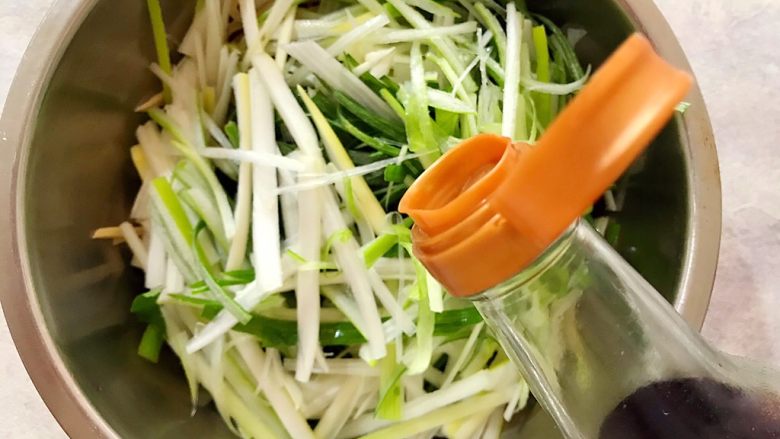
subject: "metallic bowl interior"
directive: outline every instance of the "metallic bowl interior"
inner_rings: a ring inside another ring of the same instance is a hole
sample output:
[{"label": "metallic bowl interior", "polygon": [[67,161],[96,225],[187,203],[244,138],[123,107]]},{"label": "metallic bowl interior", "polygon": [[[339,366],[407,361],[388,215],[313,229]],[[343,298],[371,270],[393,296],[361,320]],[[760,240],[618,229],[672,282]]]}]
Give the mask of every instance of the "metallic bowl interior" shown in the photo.
[{"label": "metallic bowl interior", "polygon": [[[134,107],[160,87],[147,67],[155,54],[144,1],[133,0],[61,0],[55,3],[29,48],[10,92],[0,127],[0,209],[3,227],[0,233],[0,271],[3,308],[14,339],[31,378],[51,410],[70,437],[110,437],[145,438],[201,437],[232,437],[214,410],[204,408],[192,416],[186,383],[173,355],[166,352],[159,366],[145,362],[134,353],[142,330],[128,312],[130,301],[143,287],[137,272],[127,266],[128,252],[108,242],[90,240],[91,232],[97,227],[117,224],[126,217],[139,183],[132,169],[127,147],[134,145],[134,129],[145,117],[133,112]],[[622,228],[619,251],[675,305],[694,327],[700,327],[706,312],[715,271],[720,235],[720,184],[712,130],[698,89],[687,98],[693,104],[683,117],[678,115],[619,185],[625,204],[618,218]],[[683,68],[690,69],[671,31],[651,2],[643,0],[528,0],[529,9],[588,32],[575,48],[584,61],[596,66],[635,28],[645,33],[664,57]],[[162,0],[173,45],[188,26],[194,1]]]}]

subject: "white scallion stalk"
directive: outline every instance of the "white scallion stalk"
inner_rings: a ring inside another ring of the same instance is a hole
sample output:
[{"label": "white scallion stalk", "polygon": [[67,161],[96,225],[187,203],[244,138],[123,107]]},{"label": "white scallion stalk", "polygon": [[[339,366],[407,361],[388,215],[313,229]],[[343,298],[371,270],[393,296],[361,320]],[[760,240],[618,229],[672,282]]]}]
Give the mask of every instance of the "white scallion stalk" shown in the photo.
[{"label": "white scallion stalk", "polygon": [[389,74],[395,60],[395,54],[390,54],[382,59],[373,66],[369,71],[374,78],[381,78]]},{"label": "white scallion stalk", "polygon": [[[257,394],[257,390],[250,375],[241,361],[240,355],[236,352],[231,351],[226,353],[225,372],[225,379],[234,390],[239,397],[246,406],[248,410],[255,418],[254,422],[260,422],[274,429],[275,437],[288,437],[285,427],[281,423],[273,410],[262,396]],[[244,424],[238,422],[239,428]]]},{"label": "white scallion stalk", "polygon": [[366,12],[362,5],[356,4],[354,5],[340,8],[335,11],[325,15],[302,13],[300,19],[295,21],[295,35],[298,40],[313,40],[325,38],[343,34],[356,26],[372,17],[387,12],[381,7],[375,12]]},{"label": "white scallion stalk", "polygon": [[601,236],[605,236],[607,225],[608,227],[609,221],[609,217],[605,216],[604,217],[600,217],[595,219],[593,224],[594,228]]},{"label": "white scallion stalk", "polygon": [[450,94],[453,96],[457,94],[456,90],[461,87],[461,85],[466,78],[470,77],[471,72],[478,64],[480,59],[478,54],[472,60],[466,67],[457,79],[456,83],[453,84],[453,89]]},{"label": "white scallion stalk", "polygon": [[168,150],[164,146],[160,138],[160,132],[152,121],[140,126],[136,130],[136,135],[152,174],[155,177],[169,175],[172,171],[175,165],[175,161]]},{"label": "white scallion stalk", "polygon": [[332,36],[338,34],[338,33],[333,30],[336,25],[334,22],[323,19],[297,19],[293,25],[293,32],[296,36],[298,41],[310,40],[314,40]]},{"label": "white scallion stalk", "polygon": [[[202,349],[226,333],[239,322],[234,315],[223,309],[217,316],[189,340],[186,346],[186,351],[191,354]],[[238,292],[235,297],[236,302],[245,309],[251,309],[264,298],[273,292],[271,291],[263,291],[257,286],[256,282],[251,282]]]},{"label": "white scallion stalk", "polygon": [[147,248],[138,235],[134,227],[129,222],[122,222],[119,227],[125,240],[133,254],[137,258],[141,268],[145,271],[147,270],[149,258]]},{"label": "white scallion stalk", "polygon": [[487,421],[484,429],[482,435],[482,439],[498,439],[500,438],[504,423],[502,416],[502,411],[499,407],[492,412]]},{"label": "white scallion stalk", "polygon": [[180,232],[177,228],[174,220],[161,201],[156,190],[152,190],[151,200],[154,207],[152,211],[153,215],[153,220],[160,224],[165,238],[166,250],[172,257],[180,271],[187,281],[191,282],[196,279],[196,271],[194,263],[194,257],[191,251],[190,244]]},{"label": "white scallion stalk", "polygon": [[[209,134],[215,140],[216,140],[220,147],[230,150],[234,150],[234,148],[225,134],[217,125],[213,118],[205,112],[201,112],[201,119]],[[202,154],[202,151],[198,151],[198,152]]]},{"label": "white scallion stalk", "polygon": [[424,387],[425,383],[424,375],[416,375],[412,376],[406,375],[402,377],[406,399],[413,400],[423,396],[426,392]]},{"label": "white scallion stalk", "polygon": [[527,383],[522,379],[517,379],[515,383],[509,388],[513,389],[511,393],[511,397],[504,411],[503,416],[505,421],[509,422],[517,409],[526,405],[529,395],[529,389]]},{"label": "white scallion stalk", "polygon": [[[305,382],[309,380],[316,356],[316,351],[320,349],[318,340],[319,332],[319,312],[320,308],[319,281],[319,268],[301,266],[298,270],[296,291],[297,308],[298,344],[297,365],[295,377],[299,381]],[[298,233],[300,255],[308,261],[317,261],[320,256],[322,205],[322,189],[311,189],[298,193],[299,228]],[[320,171],[321,161],[314,157],[303,155],[308,171],[316,172]]]},{"label": "white scallion stalk", "polygon": [[149,112],[150,116],[164,128],[174,139],[170,143],[182,154],[193,163],[206,182],[215,201],[219,212],[226,236],[231,240],[234,235],[236,230],[235,220],[228,199],[228,197],[210,165],[204,159],[196,153],[193,146],[189,144],[181,130],[170,117],[160,110],[153,110]]},{"label": "white scallion stalk", "polygon": [[[225,62],[224,73],[221,83],[217,84],[218,89],[217,100],[214,110],[212,113],[212,117],[217,124],[221,124],[225,122],[231,95],[231,81],[238,68],[239,54],[237,50],[231,50],[229,53]],[[227,51],[227,47],[223,48]]]},{"label": "white scallion stalk", "polygon": [[195,34],[204,32],[205,22],[205,10],[201,9],[200,11],[197,11],[189,28],[185,34],[178,48],[178,52],[191,57],[195,57],[194,38]]},{"label": "white scallion stalk", "polygon": [[218,244],[224,252],[229,252],[230,244],[221,225],[221,221],[218,212],[214,212],[212,199],[207,194],[206,190],[199,187],[191,187],[190,189],[186,189],[179,192],[180,199],[185,203],[205,222],[207,227],[213,234]]},{"label": "white scallion stalk", "polygon": [[255,52],[259,50],[257,46],[261,44],[255,4],[255,0],[239,0],[239,6],[241,14],[241,20],[243,25],[243,29],[248,49],[251,52]]},{"label": "white scallion stalk", "polygon": [[323,287],[322,294],[330,300],[350,321],[361,334],[365,337],[367,337],[368,332],[366,328],[366,323],[354,298],[349,296],[339,289],[331,287]]},{"label": "white scallion stalk", "polygon": [[471,105],[455,97],[450,93],[428,87],[427,91],[428,97],[428,104],[432,107],[448,111],[453,113],[468,114],[476,113],[476,109]]},{"label": "white scallion stalk", "polygon": [[302,166],[299,161],[274,153],[269,153],[262,151],[237,149],[228,149],[222,148],[210,147],[208,148],[197,148],[196,152],[205,158],[231,160],[243,163],[247,163],[255,165],[264,172],[273,173],[275,168],[282,169],[289,171],[298,172],[302,170]]},{"label": "white scallion stalk", "polygon": [[[467,91],[464,85],[464,81],[469,81],[470,77],[461,78],[457,72],[453,68],[453,66],[444,59],[438,56],[429,53],[426,57],[426,59],[431,61],[438,66],[440,70],[447,80],[452,85],[455,95],[468,105],[471,109],[475,106],[471,103],[475,100],[471,93]],[[470,132],[476,133],[477,129],[476,116],[469,114],[467,115],[467,126]]]},{"label": "white scallion stalk", "polygon": [[377,298],[395,321],[398,328],[408,335],[412,335],[416,329],[413,321],[406,313],[403,308],[398,302],[389,289],[375,268],[370,268],[368,272],[369,281]]},{"label": "white scallion stalk", "polygon": [[[464,70],[465,66],[460,56],[460,52],[452,41],[447,37],[438,36],[433,38],[429,41],[437,51],[443,56],[456,72],[456,76],[461,74]],[[424,16],[402,0],[388,0],[388,3],[392,4],[413,27],[417,29],[429,29],[434,28],[432,24],[426,20]],[[476,85],[471,78],[467,78],[464,82],[464,86],[469,90],[474,90]]]},{"label": "white scallion stalk", "polygon": [[458,354],[457,358],[452,366],[447,368],[448,369],[441,387],[447,387],[453,382],[458,373],[463,367],[471,356],[477,342],[479,336],[484,326],[484,322],[480,322],[473,328],[468,339]]},{"label": "white scallion stalk", "polygon": [[284,47],[292,40],[295,18],[295,14],[297,7],[293,6],[285,18],[279,29],[275,59],[277,66],[280,70],[283,69],[287,60],[287,53]]},{"label": "white scallion stalk", "polygon": [[387,12],[382,5],[376,0],[357,0],[357,2],[370,12],[376,15],[383,14]]},{"label": "white scallion stalk", "polygon": [[145,112],[150,109],[164,105],[164,96],[162,91],[151,96],[145,101],[142,102],[134,108],[134,112],[139,113]]},{"label": "white scallion stalk", "polygon": [[[403,332],[395,319],[388,319],[382,323],[382,328],[386,342],[391,342],[400,339]],[[368,362],[373,362],[368,345],[362,345],[359,351],[360,357]],[[409,318],[412,318],[418,309],[417,305],[411,305],[405,312]],[[403,353],[403,348],[397,352],[399,352],[398,357],[401,357],[401,353]],[[413,355],[416,347],[408,351]]]},{"label": "white scallion stalk", "polygon": [[308,179],[291,186],[283,186],[278,189],[279,194],[289,193],[307,190],[319,187],[326,186],[339,182],[341,182],[345,179],[365,175],[383,169],[392,164],[399,164],[406,160],[429,157],[436,153],[433,151],[424,151],[423,153],[409,154],[404,157],[392,158],[376,161],[368,164],[343,171],[305,175],[305,173],[301,173],[300,177],[308,177]]},{"label": "white scallion stalk", "polygon": [[261,77],[270,95],[276,109],[290,131],[297,146],[305,153],[316,157],[321,155],[318,140],[314,128],[292,93],[284,79],[282,73],[271,57],[264,53],[252,56],[252,64]]},{"label": "white scallion stalk", "polygon": [[140,145],[136,145],[130,148],[131,158],[134,166],[143,183],[146,184],[150,182],[157,176],[152,173],[152,169],[150,168],[148,160],[145,153]]},{"label": "white scallion stalk", "polygon": [[363,415],[366,411],[374,409],[378,402],[378,397],[379,385],[378,380],[370,381],[366,386],[367,388],[361,396],[361,400],[354,412],[352,420],[356,419]]},{"label": "white scallion stalk", "polygon": [[[259,37],[263,43],[259,46],[262,48],[266,41],[270,40],[271,36],[275,33],[278,26],[280,25],[290,9],[294,5],[295,1],[293,0],[279,0],[273,2],[266,19],[259,31]],[[260,52],[248,52],[247,54],[250,58]]]},{"label": "white scallion stalk", "polygon": [[152,222],[149,227],[148,231],[149,235],[149,245],[148,260],[145,275],[145,288],[152,289],[162,287],[165,283],[166,264],[167,260],[163,239],[160,235],[159,224]]},{"label": "white scallion stalk", "polygon": [[[215,93],[219,92],[219,86],[227,80],[232,83],[233,76],[227,76],[229,49],[227,46],[222,46],[219,55],[219,62],[216,81],[214,86],[209,89]],[[207,92],[209,85],[204,82],[200,89],[203,92]],[[198,65],[198,71],[201,68]],[[200,77],[200,70],[198,73]]]},{"label": "white scallion stalk", "polygon": [[585,84],[588,80],[590,75],[590,66],[583,77],[573,82],[566,84],[560,84],[541,82],[535,79],[528,77],[521,78],[521,84],[529,91],[535,91],[555,95],[567,95],[579,91]]},{"label": "white scallion stalk", "polygon": [[481,82],[480,87],[480,92],[491,82],[487,72],[486,62],[490,55],[492,48],[487,47],[492,35],[491,31],[487,31],[483,33],[481,29],[478,29],[477,34],[477,56],[479,60],[479,69]]},{"label": "white scallion stalk", "polygon": [[[496,407],[505,403],[507,398],[505,392],[493,391],[458,401],[450,406],[438,409],[425,416],[421,416],[401,422],[363,436],[362,439],[393,439],[401,437],[407,437],[427,431],[447,423],[460,419],[473,413],[475,407],[491,410]],[[352,436],[344,433],[349,431],[350,424],[347,424],[338,437],[345,438]]]},{"label": "white scallion stalk", "polygon": [[110,239],[117,243],[121,243],[125,241],[120,228],[117,226],[115,227],[102,227],[94,231],[92,235],[92,239]]},{"label": "white scallion stalk", "polygon": [[[343,272],[354,295],[366,326],[366,337],[370,351],[370,359],[380,359],[386,354],[385,339],[382,329],[382,322],[380,318],[365,265],[360,257],[359,247],[354,237],[350,236],[343,241],[337,239],[333,244],[334,255],[337,263]],[[323,207],[324,213],[323,218],[325,233],[329,236],[347,229],[331,189],[323,189]]]},{"label": "white scallion stalk", "polygon": [[343,377],[334,377],[326,376],[317,378],[304,385],[312,384],[316,385],[304,390],[304,404],[301,409],[304,416],[308,419],[319,419],[333,402],[338,394],[343,381]]},{"label": "white scallion stalk", "polygon": [[289,43],[286,48],[289,54],[314,73],[323,81],[333,88],[346,94],[365,107],[390,120],[397,121],[398,117],[392,109],[363,82],[317,43],[312,41]]},{"label": "white scallion stalk", "polygon": [[[189,380],[190,376],[194,385],[194,392],[197,393],[198,381],[210,394],[221,396],[215,402],[221,412],[235,420],[236,424],[241,426],[242,431],[254,437],[267,437],[282,438],[289,437],[284,429],[268,410],[256,397],[251,400],[245,399],[238,395],[237,389],[243,389],[243,382],[224,383],[222,379],[218,380],[211,379],[214,375],[210,366],[202,355],[189,355],[184,352],[183,345],[187,335],[179,330],[174,334],[168,331],[170,344],[181,360]],[[225,378],[239,378],[240,374],[230,373],[225,375]],[[245,396],[248,392],[242,392]],[[166,318],[167,323],[170,318]]]},{"label": "white scallion stalk", "polygon": [[184,280],[182,275],[176,266],[172,258],[168,257],[164,265],[165,269],[165,279],[164,286],[165,284],[164,293],[170,293],[184,290]]},{"label": "white scallion stalk", "polygon": [[[263,371],[258,366],[268,362],[278,362],[278,358],[270,357],[266,359],[264,353],[250,337],[234,338],[235,344],[256,382],[261,389],[289,434],[292,438],[315,439],[314,434],[304,418],[295,407],[292,401],[279,382],[273,379],[265,379]],[[277,366],[270,364],[272,368]]]},{"label": "white scallion stalk", "polygon": [[296,410],[300,411],[301,407],[303,406],[304,400],[303,394],[298,384],[299,384],[293,377],[285,372],[279,365],[281,361],[277,355],[276,365],[271,370],[273,376],[271,379],[277,380],[282,383],[282,386],[290,398]]},{"label": "white scallion stalk", "polygon": [[363,377],[354,375],[347,378],[332,403],[328,406],[316,427],[314,433],[318,439],[335,439],[338,433],[347,422],[351,414],[355,409],[363,392],[365,381]]},{"label": "white scallion stalk", "polygon": [[444,310],[443,303],[443,295],[444,293],[441,285],[429,272],[426,275],[427,290],[429,299],[429,305],[432,312],[439,313]]},{"label": "white scallion stalk", "polygon": [[[280,194],[280,203],[284,233],[287,245],[297,242],[298,224],[298,216],[297,201],[293,193]],[[288,171],[280,169],[278,173],[278,183],[282,186],[287,187],[295,185],[295,179],[292,173]]]},{"label": "white scallion stalk", "polygon": [[222,1],[221,13],[220,18],[221,16],[221,22],[223,26],[226,26],[231,15],[233,14],[236,7],[235,0],[228,1]]},{"label": "white scallion stalk", "polygon": [[495,15],[489,11],[482,2],[476,2],[474,5],[474,12],[477,17],[485,26],[495,40],[496,47],[498,52],[498,57],[501,64],[506,63],[506,35]]},{"label": "white scallion stalk", "polygon": [[[288,308],[280,306],[284,303],[284,298],[278,296],[271,301],[268,307],[256,307],[257,312],[267,317],[282,320],[295,321],[297,317],[297,313],[295,308]],[[320,311],[320,321],[324,323],[341,323],[346,319],[345,315],[337,308],[333,307],[323,307]],[[334,285],[328,283],[329,276],[321,276],[320,284],[325,286],[330,285]],[[323,362],[319,363],[320,369],[324,369]],[[295,288],[294,287],[287,289],[290,291]]]},{"label": "white scallion stalk", "polygon": [[451,19],[459,18],[459,14],[453,10],[443,5],[432,0],[404,0],[410,5],[416,7],[422,10],[438,16],[446,18]]},{"label": "white scallion stalk", "polygon": [[[355,169],[355,165],[333,129],[323,114],[304,90],[299,85],[298,93],[311,115],[329,158],[340,170],[344,171]],[[360,207],[362,214],[371,226],[375,233],[381,233],[387,226],[386,213],[364,179],[360,177],[351,178],[353,192]]]},{"label": "white scallion stalk", "polygon": [[520,76],[521,24],[522,19],[516,10],[514,2],[510,2],[507,6],[507,23],[506,27],[507,45],[506,65],[504,67],[506,74],[504,82],[503,104],[502,135],[509,138],[514,138],[516,133],[517,112],[519,92]]},{"label": "white scallion stalk", "polygon": [[[275,169],[253,166],[252,238],[253,259],[252,264],[255,270],[258,286],[261,291],[269,291],[279,288],[283,282],[283,275],[280,244],[281,239],[278,212],[278,197],[273,193],[278,185]],[[255,70],[250,70],[250,91],[252,115],[251,145],[253,153],[281,158],[275,140],[275,133],[273,109],[268,91]]]},{"label": "white scallion stalk", "polygon": [[[348,376],[375,377],[379,377],[379,368],[370,366],[360,359],[344,358],[325,359],[327,369],[318,366],[313,369],[313,373],[320,375],[341,375]],[[292,359],[285,359],[283,363],[285,369],[292,371],[296,370],[296,361]]]},{"label": "white scallion stalk", "polygon": [[[247,162],[242,162],[239,169],[238,185],[234,215],[236,227],[231,243],[225,268],[226,271],[239,269],[245,261],[249,230],[251,220],[252,182],[252,165]],[[245,73],[239,73],[233,79],[237,116],[239,129],[242,134],[239,147],[243,151],[250,151],[252,147],[252,116],[249,75]]]},{"label": "white scallion stalk", "polygon": [[[409,420],[429,414],[437,410],[459,401],[466,400],[482,392],[500,390],[505,394],[502,401],[506,402],[511,398],[507,393],[505,387],[517,377],[513,366],[507,362],[491,369],[482,370],[474,374],[453,383],[449,386],[426,394],[420,397],[407,402],[404,406],[403,420]],[[373,415],[365,415],[349,423],[342,432],[341,437],[350,437],[359,436],[386,426],[391,422],[374,419]]]},{"label": "white scallion stalk", "polygon": [[453,439],[470,439],[480,437],[483,430],[488,419],[491,414],[491,409],[483,410],[476,409],[474,414],[468,416],[460,422],[458,428],[449,436]]},{"label": "white scallion stalk", "polygon": [[609,211],[614,212],[618,210],[618,205],[616,200],[612,189],[608,189],[604,194],[605,207]]},{"label": "white scallion stalk", "polygon": [[370,19],[342,35],[331,44],[325,51],[332,56],[338,56],[354,44],[364,39],[373,33],[378,31],[390,23],[388,18],[384,13]]},{"label": "white scallion stalk", "polygon": [[205,0],[206,40],[206,56],[207,78],[209,84],[215,84],[217,79],[218,73],[220,50],[224,43],[223,28],[221,21],[220,0]]},{"label": "white scallion stalk", "polygon": [[[416,258],[412,258],[417,276],[415,287],[417,288],[418,296],[417,330],[414,345],[406,354],[403,362],[407,365],[409,374],[419,374],[425,372],[429,368],[432,358],[434,339],[435,317],[433,312],[430,307],[430,302],[427,286],[428,282],[427,278],[428,274],[422,264]],[[404,244],[408,254],[412,254],[411,244]]]},{"label": "white scallion stalk", "polygon": [[379,44],[391,44],[429,40],[436,37],[470,34],[475,32],[477,28],[477,22],[470,21],[449,26],[439,26],[421,29],[408,29],[394,30],[385,33],[376,39]]},{"label": "white scallion stalk", "polygon": [[[219,402],[224,401],[224,395],[226,387],[226,382],[224,378],[224,353],[225,337],[223,336],[207,347],[202,353],[207,365],[209,366],[207,370],[201,369],[200,373],[203,382],[208,381],[212,383],[210,390],[211,395],[214,400]],[[231,423],[231,418],[229,412],[223,403],[218,403],[216,406],[220,415],[225,423]]]},{"label": "white scallion stalk", "polygon": [[369,52],[365,56],[365,61],[353,69],[353,73],[359,76],[369,71],[386,59],[391,58],[397,49],[394,47],[388,47],[390,48],[381,49]]}]

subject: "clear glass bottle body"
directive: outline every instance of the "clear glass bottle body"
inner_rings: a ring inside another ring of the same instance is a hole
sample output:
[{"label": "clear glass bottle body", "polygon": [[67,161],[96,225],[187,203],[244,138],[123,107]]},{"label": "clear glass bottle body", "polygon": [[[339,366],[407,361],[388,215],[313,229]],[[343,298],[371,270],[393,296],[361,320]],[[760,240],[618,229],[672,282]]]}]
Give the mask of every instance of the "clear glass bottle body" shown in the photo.
[{"label": "clear glass bottle body", "polygon": [[[508,354],[528,380],[532,393],[553,418],[563,434],[570,438],[698,438],[739,427],[755,432],[754,438],[780,437],[780,374],[715,351],[697,334],[651,286],[584,221],[577,221],[530,266],[509,280],[476,296],[474,302]],[[700,408],[695,410],[685,405],[692,401],[663,400],[669,392],[687,394]],[[665,435],[663,422],[678,424]],[[705,417],[703,426],[697,424],[697,416]],[[738,393],[725,395],[718,394],[731,389]],[[736,413],[731,408],[732,404],[741,407]],[[735,422],[754,424],[740,427]],[[752,420],[752,414],[762,419]],[[640,430],[648,434],[638,436]]]}]

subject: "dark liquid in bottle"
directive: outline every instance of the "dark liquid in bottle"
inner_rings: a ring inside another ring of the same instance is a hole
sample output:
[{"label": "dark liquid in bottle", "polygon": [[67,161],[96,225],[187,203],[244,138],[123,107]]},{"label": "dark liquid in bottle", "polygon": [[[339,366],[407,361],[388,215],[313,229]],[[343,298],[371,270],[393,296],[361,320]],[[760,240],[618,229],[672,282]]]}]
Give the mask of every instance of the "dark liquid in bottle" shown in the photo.
[{"label": "dark liquid in bottle", "polygon": [[778,399],[753,395],[731,386],[709,379],[687,378],[654,383],[639,389],[622,401],[605,419],[599,435],[601,439],[751,439],[780,438],[780,406]]}]

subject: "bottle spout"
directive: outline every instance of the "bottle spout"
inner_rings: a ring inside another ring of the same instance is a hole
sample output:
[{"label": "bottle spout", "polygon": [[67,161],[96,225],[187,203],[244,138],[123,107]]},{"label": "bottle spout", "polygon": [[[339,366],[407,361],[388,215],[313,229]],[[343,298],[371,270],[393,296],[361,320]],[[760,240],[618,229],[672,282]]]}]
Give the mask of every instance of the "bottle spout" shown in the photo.
[{"label": "bottle spout", "polygon": [[413,233],[415,254],[451,293],[462,296],[471,295],[497,284],[520,270],[538,256],[618,178],[667,122],[692,83],[690,75],[671,66],[658,56],[644,37],[636,33],[622,44],[550,126],[537,144],[532,146],[489,134],[480,134],[465,141],[448,152],[415,181],[401,201],[399,210],[415,219]]},{"label": "bottle spout", "polygon": [[415,184],[410,188],[402,199],[399,206],[400,211],[409,215],[415,222],[416,226],[429,235],[435,235],[455,226],[473,214],[485,201],[505,180],[517,163],[520,155],[528,146],[524,144],[512,144],[511,139],[491,134],[479,134],[468,139],[450,151],[441,159],[436,162],[423,174],[424,184]]}]

